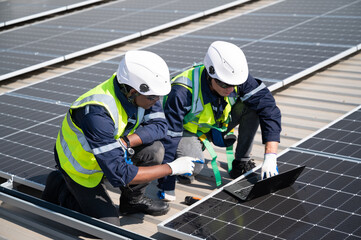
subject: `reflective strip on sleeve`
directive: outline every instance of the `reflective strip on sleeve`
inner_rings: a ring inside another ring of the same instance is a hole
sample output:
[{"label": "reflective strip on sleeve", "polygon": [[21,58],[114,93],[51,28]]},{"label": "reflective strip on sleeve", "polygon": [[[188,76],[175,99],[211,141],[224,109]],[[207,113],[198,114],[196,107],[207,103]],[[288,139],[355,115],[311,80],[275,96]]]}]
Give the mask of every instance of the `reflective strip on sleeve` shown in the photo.
[{"label": "reflective strip on sleeve", "polygon": [[248,99],[259,91],[267,87],[266,86],[263,82],[259,85],[259,86],[250,92],[246,94],[243,97],[239,98],[243,101],[247,100]]},{"label": "reflective strip on sleeve", "polygon": [[176,132],[168,130],[167,133],[168,136],[175,137],[182,137],[183,133],[183,131],[181,132]]},{"label": "reflective strip on sleeve", "polygon": [[144,121],[146,122],[153,119],[165,119],[165,115],[164,112],[153,112],[155,113],[151,113],[144,116]]},{"label": "reflective strip on sleeve", "polygon": [[102,154],[103,153],[108,152],[116,148],[122,147],[121,146],[120,144],[117,140],[116,142],[100,147],[92,149],[94,155]]}]

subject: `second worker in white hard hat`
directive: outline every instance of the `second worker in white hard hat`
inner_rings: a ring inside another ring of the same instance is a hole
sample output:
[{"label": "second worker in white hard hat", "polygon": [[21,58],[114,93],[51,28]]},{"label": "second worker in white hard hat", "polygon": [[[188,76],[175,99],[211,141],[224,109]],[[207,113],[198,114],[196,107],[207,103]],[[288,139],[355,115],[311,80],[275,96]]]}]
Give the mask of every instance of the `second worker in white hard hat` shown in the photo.
[{"label": "second worker in white hard hat", "polygon": [[[155,215],[162,215],[167,213],[170,206],[162,201],[155,201],[145,196],[145,188],[153,180],[170,175],[192,173],[194,165],[192,158],[184,157],[167,164],[161,164],[164,156],[164,147],[159,140],[163,138],[167,131],[167,123],[159,100],[160,96],[168,94],[171,88],[168,66],[160,56],[148,51],[128,51],[120,63],[117,71],[109,79],[80,96],[71,106],[64,119],[56,141],[54,155],[58,170],[51,172],[48,176],[45,189],[42,196],[44,200],[63,206],[116,225],[120,225],[119,214],[140,213]],[[107,192],[104,182],[105,177],[113,187],[121,188],[119,208],[117,209]]]},{"label": "second worker in white hard hat", "polygon": [[[278,174],[277,165],[277,152],[281,129],[281,113],[271,93],[262,81],[254,78],[250,75],[246,58],[242,50],[234,44],[222,41],[216,41],[211,44],[204,59],[204,65],[199,65],[185,71],[172,79],[172,89],[165,99],[164,110],[169,126],[167,136],[163,141],[165,149],[165,162],[171,162],[175,159],[182,156],[190,156],[204,161],[203,149],[207,147],[213,160],[212,165],[217,185],[222,184],[216,161],[217,157],[210,143],[227,149],[229,173],[232,178],[236,178],[255,167],[255,163],[250,157],[254,137],[259,126],[261,126],[262,140],[265,145],[265,153],[261,173],[263,177],[269,177]],[[175,191],[176,176],[168,176],[159,180],[158,186],[160,190],[158,194],[161,199],[168,201],[175,200]],[[177,180],[184,183],[191,183],[194,177],[179,175]],[[198,174],[204,165],[200,163],[195,166],[194,175]],[[238,125],[238,137],[232,134],[232,130]],[[234,157],[232,145],[237,142]]]}]

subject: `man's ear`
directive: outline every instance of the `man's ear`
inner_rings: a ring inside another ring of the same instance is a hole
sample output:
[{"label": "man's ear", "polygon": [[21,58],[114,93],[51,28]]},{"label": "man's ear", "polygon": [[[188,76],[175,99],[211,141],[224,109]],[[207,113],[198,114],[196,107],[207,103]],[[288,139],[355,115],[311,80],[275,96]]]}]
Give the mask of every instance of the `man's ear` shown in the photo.
[{"label": "man's ear", "polygon": [[130,98],[135,98],[135,97],[137,93],[137,91],[133,88],[128,92],[127,97]]}]

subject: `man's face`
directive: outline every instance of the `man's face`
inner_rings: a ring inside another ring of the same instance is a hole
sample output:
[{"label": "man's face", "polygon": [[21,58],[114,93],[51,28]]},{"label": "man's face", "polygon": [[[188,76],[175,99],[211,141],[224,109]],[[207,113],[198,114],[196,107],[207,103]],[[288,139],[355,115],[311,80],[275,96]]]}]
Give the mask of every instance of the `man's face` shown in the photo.
[{"label": "man's face", "polygon": [[136,105],[145,109],[149,109],[151,107],[158,101],[160,97],[159,96],[149,95],[151,96],[143,95],[140,94],[135,97],[135,101]]},{"label": "man's face", "polygon": [[214,91],[216,91],[220,96],[225,97],[230,95],[234,90],[234,86],[223,83],[218,80],[214,79],[211,80],[211,85]]}]

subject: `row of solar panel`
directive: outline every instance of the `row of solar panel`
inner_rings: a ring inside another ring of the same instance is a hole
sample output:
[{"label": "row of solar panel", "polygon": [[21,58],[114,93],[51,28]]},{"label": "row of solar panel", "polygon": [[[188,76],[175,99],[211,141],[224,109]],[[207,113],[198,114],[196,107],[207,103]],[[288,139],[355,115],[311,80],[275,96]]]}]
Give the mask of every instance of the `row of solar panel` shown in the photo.
[{"label": "row of solar panel", "polygon": [[0,33],[0,81],[6,79],[56,63],[60,62],[101,49],[121,43],[201,17],[245,2],[250,0],[226,0],[218,1],[200,0],[195,2],[190,0],[177,0],[173,1],[149,0],[125,1],[115,1],[92,8],[44,21],[21,28],[16,28]]}]

